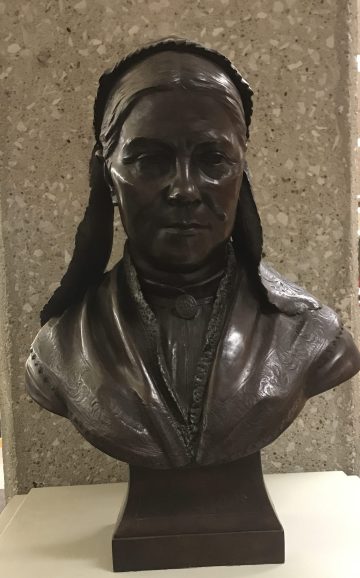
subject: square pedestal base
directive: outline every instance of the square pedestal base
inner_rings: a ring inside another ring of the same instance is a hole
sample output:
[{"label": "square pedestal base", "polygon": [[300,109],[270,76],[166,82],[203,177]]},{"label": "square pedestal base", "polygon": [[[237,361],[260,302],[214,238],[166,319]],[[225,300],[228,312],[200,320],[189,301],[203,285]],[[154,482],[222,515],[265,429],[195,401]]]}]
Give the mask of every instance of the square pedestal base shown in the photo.
[{"label": "square pedestal base", "polygon": [[125,510],[121,513],[112,540],[113,566],[115,571],[149,570],[194,567],[280,563],[284,562],[284,533],[271,504],[264,485],[259,454],[254,454],[239,461],[219,466],[173,470],[151,470],[131,467],[129,492]]}]

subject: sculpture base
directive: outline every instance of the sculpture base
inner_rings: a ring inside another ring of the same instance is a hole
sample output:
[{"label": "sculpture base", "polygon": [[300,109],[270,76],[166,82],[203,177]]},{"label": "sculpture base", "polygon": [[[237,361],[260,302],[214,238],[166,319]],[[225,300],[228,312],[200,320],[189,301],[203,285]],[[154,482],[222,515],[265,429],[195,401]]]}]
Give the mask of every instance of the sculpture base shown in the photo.
[{"label": "sculpture base", "polygon": [[124,511],[120,515],[112,540],[113,562],[114,571],[133,571],[208,566],[284,563],[284,532],[268,497],[263,479],[260,454],[256,453],[238,461],[218,466],[165,470],[152,470],[130,466],[130,479],[128,496]]}]

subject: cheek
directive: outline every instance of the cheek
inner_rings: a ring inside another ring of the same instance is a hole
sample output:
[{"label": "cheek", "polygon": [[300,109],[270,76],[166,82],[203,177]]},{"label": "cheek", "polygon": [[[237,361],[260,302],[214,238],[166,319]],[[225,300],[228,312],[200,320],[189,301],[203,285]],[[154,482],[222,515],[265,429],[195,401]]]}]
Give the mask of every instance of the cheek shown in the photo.
[{"label": "cheek", "polygon": [[120,172],[112,170],[112,180],[119,202],[125,209],[126,206],[135,210],[138,205],[139,209],[146,207],[150,208],[158,199],[161,192],[168,184],[168,179],[146,179],[132,175],[131,171],[125,169]]},{"label": "cheek", "polygon": [[236,174],[216,182],[204,179],[200,186],[204,202],[209,205],[213,204],[218,207],[220,207],[225,214],[226,219],[231,219],[232,214],[236,208],[238,202],[240,189],[242,180],[242,175]]},{"label": "cheek", "polygon": [[207,189],[208,193],[203,196],[205,203],[212,209],[213,213],[218,215],[218,217],[214,223],[214,237],[218,239],[218,240],[230,238],[233,230],[239,199],[240,189],[242,181],[242,175],[237,175]]},{"label": "cheek", "polygon": [[139,199],[132,185],[122,180],[121,182],[117,179],[113,179],[113,185],[115,190],[118,203],[121,220],[125,230],[128,236],[131,236],[133,225],[140,208],[139,205]]},{"label": "cheek", "polygon": [[142,240],[152,235],[152,231],[156,225],[156,210],[154,213],[154,203],[156,199],[146,191],[125,182],[116,183],[116,190],[119,206],[120,217],[125,230],[129,238],[134,239]]}]

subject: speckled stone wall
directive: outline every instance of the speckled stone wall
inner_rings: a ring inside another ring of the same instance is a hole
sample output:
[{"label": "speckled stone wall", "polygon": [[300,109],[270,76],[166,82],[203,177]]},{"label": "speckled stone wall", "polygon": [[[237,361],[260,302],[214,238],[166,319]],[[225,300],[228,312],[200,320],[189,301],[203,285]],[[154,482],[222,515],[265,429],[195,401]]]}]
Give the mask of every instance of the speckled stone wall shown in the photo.
[{"label": "speckled stone wall", "polygon": [[[38,0],[30,2],[15,0],[0,3],[2,69],[0,75],[4,89],[1,134],[1,266],[0,351],[2,423],[4,434],[7,493],[25,492],[33,486],[101,482],[123,479],[127,469],[89,446],[66,421],[38,408],[24,393],[23,368],[30,342],[37,331],[39,310],[57,284],[70,259],[75,231],[87,203],[87,166],[92,144],[92,109],[98,76],[117,58],[144,41],[170,34],[184,35],[219,49],[234,61],[255,89],[255,111],[249,155],[257,199],[263,219],[267,257],[278,269],[335,308],[354,331],[357,308],[355,298],[356,277],[354,167],[355,141],[354,118],[356,9],[354,0],[275,0],[79,0]],[[289,430],[264,453],[266,471],[341,469],[351,472],[359,462],[357,408],[359,401],[354,382],[313,400]],[[117,222],[116,259],[120,255],[123,238]]]}]

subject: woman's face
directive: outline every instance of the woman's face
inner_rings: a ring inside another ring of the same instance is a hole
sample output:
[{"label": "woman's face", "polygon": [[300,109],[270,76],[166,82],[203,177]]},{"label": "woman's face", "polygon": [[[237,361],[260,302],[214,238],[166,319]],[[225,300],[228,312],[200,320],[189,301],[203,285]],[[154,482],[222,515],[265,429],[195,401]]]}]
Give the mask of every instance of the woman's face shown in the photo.
[{"label": "woman's face", "polygon": [[225,105],[214,97],[197,92],[177,89],[164,92],[158,92],[139,99],[122,126],[119,142],[106,162],[118,200],[122,222],[129,239],[131,250],[152,266],[163,270],[184,272],[191,271],[208,263],[220,247],[225,245],[232,232],[243,173],[246,136],[239,134],[240,128]]}]

